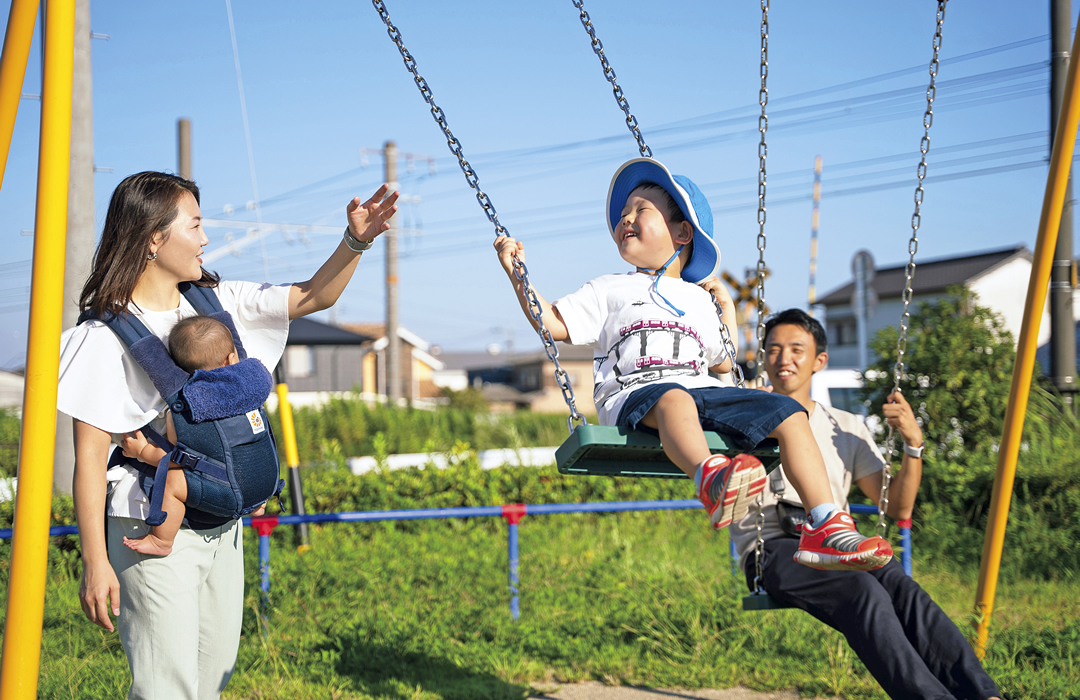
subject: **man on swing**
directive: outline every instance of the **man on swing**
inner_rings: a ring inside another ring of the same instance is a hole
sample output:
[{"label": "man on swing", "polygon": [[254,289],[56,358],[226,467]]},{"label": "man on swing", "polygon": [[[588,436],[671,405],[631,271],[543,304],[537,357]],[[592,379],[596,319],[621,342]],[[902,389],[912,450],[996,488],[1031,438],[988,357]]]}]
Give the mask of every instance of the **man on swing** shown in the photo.
[{"label": "man on swing", "polygon": [[[891,698],[984,700],[1000,698],[1000,692],[957,627],[920,586],[908,577],[895,559],[876,571],[812,571],[791,561],[799,540],[799,520],[804,517],[802,505],[780,468],[774,471],[763,493],[763,549],[762,584],[771,597],[805,611],[844,634],[853,650]],[[820,405],[810,398],[811,377],[827,365],[827,340],[821,324],[801,310],[789,309],[772,316],[765,325],[765,365],[772,391],[797,400],[809,413],[810,428],[821,450],[835,502],[845,509],[852,481],[870,498],[876,500],[881,491],[885,462],[861,418],[845,411]],[[900,393],[893,393],[883,409],[887,422],[901,434],[904,444],[902,467],[892,483],[887,515],[897,520],[910,519],[922,474],[923,435],[909,404]],[[731,532],[752,589],[755,572],[756,508],[732,525]]]}]

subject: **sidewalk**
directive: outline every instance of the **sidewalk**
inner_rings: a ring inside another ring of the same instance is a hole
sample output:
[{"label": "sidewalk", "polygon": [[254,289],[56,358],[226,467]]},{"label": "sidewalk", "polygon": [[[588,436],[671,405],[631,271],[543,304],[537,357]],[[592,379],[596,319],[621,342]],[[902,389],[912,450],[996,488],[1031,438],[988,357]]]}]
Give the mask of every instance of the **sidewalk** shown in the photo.
[{"label": "sidewalk", "polygon": [[595,681],[563,685],[555,692],[529,696],[536,700],[735,700],[799,700],[802,696],[795,690],[760,692],[743,687],[720,690],[707,689],[699,690],[665,689],[619,686],[609,686]]}]

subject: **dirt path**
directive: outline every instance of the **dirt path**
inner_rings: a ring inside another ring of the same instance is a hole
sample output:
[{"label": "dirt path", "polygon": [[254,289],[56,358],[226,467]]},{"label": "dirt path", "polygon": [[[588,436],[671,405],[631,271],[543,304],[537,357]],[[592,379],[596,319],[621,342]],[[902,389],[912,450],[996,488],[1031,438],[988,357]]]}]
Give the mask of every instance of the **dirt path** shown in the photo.
[{"label": "dirt path", "polygon": [[796,690],[788,690],[769,692],[759,692],[742,687],[720,690],[707,689],[701,690],[666,689],[619,686],[610,686],[597,682],[586,682],[561,685],[556,691],[530,696],[536,700],[775,700],[798,700],[802,697]]}]

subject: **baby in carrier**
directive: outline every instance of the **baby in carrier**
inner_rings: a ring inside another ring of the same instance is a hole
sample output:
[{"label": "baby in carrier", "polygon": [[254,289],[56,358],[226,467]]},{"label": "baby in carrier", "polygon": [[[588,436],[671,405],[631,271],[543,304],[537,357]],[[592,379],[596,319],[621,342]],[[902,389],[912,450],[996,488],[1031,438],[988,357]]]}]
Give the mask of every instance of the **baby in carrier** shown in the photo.
[{"label": "baby in carrier", "polygon": [[[155,523],[148,519],[152,532],[140,538],[124,538],[125,545],[142,554],[165,556],[171,553],[174,541],[189,507],[231,520],[239,514],[262,515],[266,501],[279,488],[277,457],[261,407],[273,386],[272,377],[259,360],[252,358],[240,360],[231,330],[222,322],[209,316],[194,316],[179,321],[169,335],[169,353],[177,366],[192,375],[179,394],[183,400],[175,403],[166,415],[168,441],[179,447],[185,446],[224,463],[231,462],[238,481],[243,482],[258,478],[261,503],[244,506],[228,482],[196,469],[190,469],[174,462],[169,462],[162,501],[165,522]],[[239,459],[237,451],[206,416],[208,411],[216,415],[234,413],[245,416],[251,430],[253,449],[248,451],[246,459]],[[124,456],[156,467],[166,455],[167,451],[137,430],[126,435],[119,444]],[[178,445],[177,422],[182,422],[181,441]],[[272,475],[272,479],[256,477],[256,473]]]}]

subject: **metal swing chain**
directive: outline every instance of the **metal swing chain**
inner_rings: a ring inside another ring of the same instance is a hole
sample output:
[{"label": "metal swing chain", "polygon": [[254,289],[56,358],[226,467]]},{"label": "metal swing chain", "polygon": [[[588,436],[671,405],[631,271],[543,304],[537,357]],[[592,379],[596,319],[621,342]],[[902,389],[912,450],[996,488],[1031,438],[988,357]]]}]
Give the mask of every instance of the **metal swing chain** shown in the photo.
[{"label": "metal swing chain", "polygon": [[[930,81],[926,94],[927,106],[923,116],[924,134],[920,143],[921,159],[917,169],[918,182],[914,195],[914,211],[911,221],[912,234],[908,245],[909,259],[905,272],[905,286],[902,296],[904,304],[899,326],[899,335],[897,343],[897,360],[893,368],[893,391],[899,393],[901,379],[904,372],[904,357],[906,353],[908,325],[910,320],[909,308],[913,297],[913,279],[916,267],[915,257],[918,247],[918,233],[921,223],[920,209],[924,196],[923,184],[927,170],[926,158],[930,147],[929,133],[933,120],[933,103],[936,96],[935,81],[939,66],[939,53],[942,41],[942,28],[947,0],[939,0],[936,18],[936,29],[933,41],[933,56],[929,66]],[[892,478],[892,464],[895,448],[894,440],[895,428],[890,424],[887,436],[886,467],[883,471],[882,488],[879,503],[878,536],[884,537],[887,529],[885,513],[889,503],[889,489]]]},{"label": "metal swing chain", "polygon": [[[407,69],[411,74],[424,100],[430,107],[431,114],[447,139],[448,148],[456,158],[469,186],[476,191],[477,200],[495,229],[496,237],[509,234],[499,221],[496,210],[487,194],[480,188],[478,176],[464,156],[461,145],[450,130],[443,111],[434,101],[432,92],[425,79],[418,73],[415,60],[404,44],[401,33],[392,22],[384,2],[380,0],[372,0],[373,5],[387,28],[388,34],[397,47]],[[547,356],[555,366],[555,376],[569,410],[568,425],[571,434],[575,428],[575,424],[584,425],[588,422],[577,410],[575,398],[568,373],[561,366],[558,360],[559,352],[554,340],[542,320],[543,309],[531,284],[526,264],[515,255],[513,259],[515,275],[522,283],[530,315],[537,325]]]},{"label": "metal swing chain", "polygon": [[638,125],[636,118],[630,111],[630,107],[622,89],[616,81],[616,75],[603,52],[603,44],[596,35],[589,15],[583,7],[583,0],[571,0],[580,13],[580,21],[590,37],[592,49],[600,60],[605,78],[612,86],[615,99],[625,115],[625,123],[637,142],[640,154],[644,157],[652,157],[651,149],[645,142]]},{"label": "metal swing chain", "polygon": [[[765,223],[766,219],[765,197],[766,191],[766,161],[767,149],[766,134],[768,126],[768,120],[766,108],[768,101],[767,79],[768,71],[768,20],[769,0],[762,0],[760,73],[761,83],[759,91],[759,101],[761,108],[758,126],[760,140],[758,148],[759,162],[758,193],[758,213],[757,217],[759,228],[757,243],[759,254],[757,266],[757,349],[756,356],[757,376],[760,377],[764,367],[764,284],[765,270],[764,253],[766,245]],[[764,513],[763,509],[764,491],[757,498],[755,553],[755,574],[753,582],[753,595],[760,595],[764,593],[761,584],[763,573],[763,539]]]},{"label": "metal swing chain", "polygon": [[764,256],[766,245],[765,223],[766,219],[766,163],[767,149],[766,134],[768,126],[768,118],[766,109],[768,101],[767,76],[768,72],[768,20],[769,0],[762,0],[761,45],[759,104],[761,108],[758,124],[760,139],[758,147],[759,164],[758,185],[758,204],[757,219],[759,227],[757,242],[759,257],[756,268],[757,280],[757,348],[756,359],[759,378],[764,367],[765,350],[764,345],[764,330],[765,326],[764,311],[764,282],[766,271]]},{"label": "metal swing chain", "polygon": [[[579,10],[581,23],[590,37],[592,49],[600,60],[605,77],[613,87],[613,93],[618,104],[626,116],[626,124],[637,142],[640,154],[644,157],[652,157],[652,151],[645,142],[635,117],[631,113],[628,101],[616,80],[616,75],[604,53],[602,43],[597,36],[588,13],[583,6],[583,0],[572,0],[575,7]],[[734,382],[738,388],[744,388],[744,375],[737,361],[737,352],[723,319],[723,310],[714,297],[714,302],[718,315],[721,337],[726,356],[731,359]]]}]

